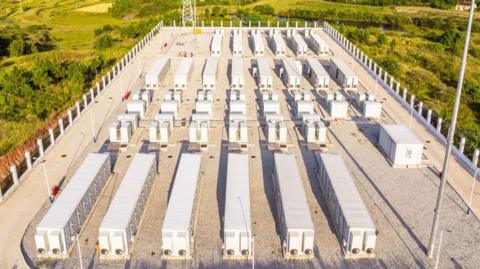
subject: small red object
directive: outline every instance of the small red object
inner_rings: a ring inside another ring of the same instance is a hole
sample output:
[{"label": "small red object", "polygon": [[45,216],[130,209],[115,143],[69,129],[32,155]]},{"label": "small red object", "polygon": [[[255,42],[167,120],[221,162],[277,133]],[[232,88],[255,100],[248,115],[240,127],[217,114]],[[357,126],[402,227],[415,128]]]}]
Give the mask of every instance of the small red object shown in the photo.
[{"label": "small red object", "polygon": [[167,42],[165,42],[164,45],[164,47],[167,47]]},{"label": "small red object", "polygon": [[126,91],[123,97],[124,100],[128,100],[128,99],[130,95],[130,91]]},{"label": "small red object", "polygon": [[57,197],[55,196],[57,195],[59,191],[59,187],[57,185],[53,185],[51,191],[53,197]]}]

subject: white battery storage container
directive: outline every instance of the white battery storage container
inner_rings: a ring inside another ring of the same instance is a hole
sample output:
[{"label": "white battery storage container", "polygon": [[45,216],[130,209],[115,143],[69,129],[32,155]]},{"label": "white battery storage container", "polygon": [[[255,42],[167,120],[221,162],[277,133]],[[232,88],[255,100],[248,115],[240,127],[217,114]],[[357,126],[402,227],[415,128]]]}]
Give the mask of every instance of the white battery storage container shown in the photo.
[{"label": "white battery storage container", "polygon": [[363,101],[362,106],[362,116],[365,118],[378,119],[381,117],[382,109],[382,105],[380,102],[374,101]]},{"label": "white battery storage container", "polygon": [[326,143],[327,139],[327,129],[324,123],[318,114],[303,114],[302,118],[303,122],[303,128],[305,141],[308,143]]},{"label": "white battery storage container", "polygon": [[283,253],[285,258],[298,257],[313,258],[314,236],[314,228],[303,184],[298,170],[297,161],[294,154],[278,153],[274,153],[274,161],[275,167],[273,177],[273,187],[275,195],[275,201],[277,216],[277,223],[280,229],[281,235]]},{"label": "white battery storage container", "polygon": [[162,114],[166,113],[170,113],[174,115],[174,120],[177,116],[179,107],[179,102],[178,102],[174,100],[166,100],[161,103],[161,105],[160,109]]},{"label": "white battery storage container", "polygon": [[263,108],[263,113],[264,117],[269,114],[280,114],[280,105],[279,101],[273,100],[264,100],[263,103],[262,110]]},{"label": "white battery storage container", "polygon": [[313,33],[314,34],[311,34],[308,40],[311,48],[317,55],[322,56],[328,56],[329,48],[329,47],[325,41],[317,34]]},{"label": "white battery storage container", "polygon": [[348,116],[348,102],[346,101],[342,101],[332,100],[328,102],[328,111],[332,119],[346,119]]},{"label": "white battery storage container", "polygon": [[180,257],[191,258],[193,247],[193,240],[195,217],[195,202],[200,170],[201,158],[200,154],[183,153],[180,158],[169,200],[162,228],[162,257],[166,258],[173,257]]},{"label": "white battery storage container", "polygon": [[246,114],[246,102],[241,100],[230,100],[229,105],[230,105],[229,110],[230,113],[235,113]]},{"label": "white battery storage container", "polygon": [[235,56],[241,56],[243,53],[243,48],[242,31],[238,29],[234,29],[236,30],[233,30],[232,43],[232,54]]},{"label": "white battery storage container", "polygon": [[272,89],[273,85],[273,78],[271,70],[267,60],[263,58],[256,59],[257,63],[258,73],[256,79],[257,84],[260,90],[265,89]]},{"label": "white battery storage container", "polygon": [[146,106],[144,101],[140,100],[133,100],[127,102],[127,113],[132,114],[137,114],[141,120],[142,119],[143,119],[145,115],[146,110]]},{"label": "white battery storage container", "polygon": [[292,35],[292,38],[290,38],[291,47],[295,54],[300,57],[308,55],[307,54],[308,50],[308,46],[301,35],[296,33]]},{"label": "white battery storage container", "polygon": [[278,34],[273,34],[273,36],[274,37],[270,38],[270,45],[272,50],[276,57],[277,56],[282,56],[286,54],[286,44],[281,34],[277,33]]},{"label": "white battery storage container", "polygon": [[393,167],[416,167],[422,163],[423,149],[423,143],[407,126],[399,124],[380,124],[379,141],[379,145],[382,150]]},{"label": "white battery storage container", "polygon": [[250,203],[249,180],[249,161],[248,154],[229,153],[228,157],[226,187],[224,221],[224,256],[231,258],[235,258],[250,257],[252,252],[252,233],[251,224]]},{"label": "white battery storage container", "polygon": [[170,67],[170,60],[171,59],[162,57],[162,58],[157,59],[147,73],[146,72],[145,78],[146,88],[151,89],[156,89],[160,87],[161,83],[168,71]]},{"label": "white battery storage container", "polygon": [[352,90],[357,89],[358,85],[358,77],[344,61],[338,58],[331,58],[330,61],[330,71],[333,77],[343,89],[348,89]]},{"label": "white battery storage container", "polygon": [[190,78],[191,74],[193,70],[193,59],[191,58],[182,58],[179,66],[178,67],[174,76],[174,88],[177,89],[186,89],[188,86],[188,82]]},{"label": "white battery storage container", "polygon": [[232,112],[229,115],[229,124],[228,128],[229,142],[233,143],[246,144],[248,143],[248,131],[246,123],[246,116],[244,113]]},{"label": "white battery storage container", "polygon": [[371,257],[375,256],[376,229],[374,224],[354,183],[342,158],[337,153],[315,153],[318,167],[318,179],[320,184],[320,188],[325,198],[328,210],[336,233],[345,257],[350,258]]},{"label": "white battery storage container", "polygon": [[208,58],[205,63],[205,64],[202,75],[202,79],[203,89],[211,89],[211,90],[215,89],[217,79],[218,67],[218,59],[214,58]]},{"label": "white battery storage container", "polygon": [[58,258],[64,258],[68,256],[68,252],[77,235],[81,230],[104,186],[111,173],[111,164],[109,154],[89,153],[80,166],[73,175],[65,188],[54,203],[51,206],[36,228],[35,240],[38,257],[47,256]]},{"label": "white battery storage container", "polygon": [[239,58],[233,58],[231,60],[230,81],[230,85],[232,89],[242,89],[245,83],[243,69],[243,59]]},{"label": "white battery storage container", "polygon": [[195,104],[195,113],[205,113],[211,116],[213,112],[213,103],[212,101],[204,100],[197,100]]},{"label": "white battery storage container", "polygon": [[295,114],[297,118],[300,118],[305,114],[309,115],[314,114],[314,102],[309,100],[299,100],[295,102]]},{"label": "white battery storage container", "polygon": [[156,158],[155,154],[149,154],[137,153],[134,157],[113,199],[110,204],[108,209],[99,228],[99,238],[98,236],[101,257],[110,258],[110,257],[123,258],[128,258],[132,251],[131,247],[135,237],[152,186],[156,176]]},{"label": "white battery storage container", "polygon": [[306,62],[307,68],[306,72],[308,79],[314,88],[315,90],[328,89],[330,81],[330,77],[328,73],[322,65],[317,59],[309,58],[308,58]]},{"label": "white battery storage container", "polygon": [[212,56],[217,56],[221,55],[221,54],[223,35],[219,33],[215,33],[212,38],[210,45],[210,51]]},{"label": "white battery storage container", "polygon": [[251,37],[252,41],[253,55],[256,56],[260,56],[264,55],[265,49],[263,42],[262,37],[260,34],[252,34]]},{"label": "white battery storage container", "polygon": [[290,59],[286,58],[288,59],[282,59],[281,63],[282,61],[283,72],[281,75],[283,81],[287,89],[296,89],[300,88],[301,78],[301,70],[298,69],[296,64],[294,60]]}]

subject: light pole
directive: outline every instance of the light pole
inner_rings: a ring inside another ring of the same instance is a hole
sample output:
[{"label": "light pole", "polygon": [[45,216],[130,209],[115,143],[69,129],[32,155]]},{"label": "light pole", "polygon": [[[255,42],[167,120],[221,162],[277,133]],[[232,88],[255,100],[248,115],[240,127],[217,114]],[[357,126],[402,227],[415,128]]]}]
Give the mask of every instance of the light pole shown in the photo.
[{"label": "light pole", "polygon": [[433,258],[434,244],[436,235],[438,227],[439,218],[439,214],[443,198],[443,194],[447,178],[449,161],[452,147],[459,107],[462,88],[467,60],[469,43],[472,25],[475,6],[475,0],[471,0],[471,5],[464,47],[462,58],[460,73],[456,91],[452,117],[451,124],[449,130],[447,139],[447,143],[441,176],[441,180],[437,198],[434,217],[432,227],[429,243],[428,252],[428,258]]},{"label": "light pole", "polygon": [[254,248],[255,235],[253,235],[252,238],[252,269],[255,269],[255,246]]},{"label": "light pole", "polygon": [[470,196],[466,215],[469,216],[472,210],[471,208],[473,199],[474,189],[475,186],[477,173],[480,171],[480,168],[477,168],[474,174],[472,184]]},{"label": "light pole", "polygon": [[80,269],[83,269],[83,265],[81,249],[80,245],[79,234],[77,233],[75,233],[75,236],[72,236],[72,241],[76,240],[77,242],[77,248],[79,257],[79,261]]},{"label": "light pole", "polygon": [[93,106],[90,110],[90,122],[92,135],[93,143],[96,143],[96,138],[94,125],[93,116]]},{"label": "light pole", "polygon": [[52,197],[51,190],[48,177],[46,165],[46,161],[45,159],[41,161],[43,167],[44,177],[46,185],[48,197],[49,198],[49,202],[52,203],[53,201]]},{"label": "light pole", "polygon": [[440,261],[441,246],[443,238],[444,232],[445,230],[442,229],[440,233],[439,244],[437,252],[436,260],[435,262],[434,269],[438,269],[439,259]]}]

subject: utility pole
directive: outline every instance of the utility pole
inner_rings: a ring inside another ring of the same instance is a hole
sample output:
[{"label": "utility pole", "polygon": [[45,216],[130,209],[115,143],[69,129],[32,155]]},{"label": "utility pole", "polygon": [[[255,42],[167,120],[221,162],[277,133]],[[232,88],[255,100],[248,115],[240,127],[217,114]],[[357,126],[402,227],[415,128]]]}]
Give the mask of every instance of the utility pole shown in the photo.
[{"label": "utility pole", "polygon": [[427,256],[430,258],[434,257],[433,256],[436,235],[438,227],[439,217],[440,212],[443,199],[443,194],[447,178],[449,162],[452,147],[459,107],[462,88],[467,60],[469,43],[472,25],[475,6],[475,0],[471,0],[471,5],[468,22],[467,31],[465,39],[464,49],[462,57],[461,67],[456,91],[453,111],[451,123],[449,130],[447,139],[447,143],[441,176],[441,180],[437,198],[434,217],[429,243]]}]

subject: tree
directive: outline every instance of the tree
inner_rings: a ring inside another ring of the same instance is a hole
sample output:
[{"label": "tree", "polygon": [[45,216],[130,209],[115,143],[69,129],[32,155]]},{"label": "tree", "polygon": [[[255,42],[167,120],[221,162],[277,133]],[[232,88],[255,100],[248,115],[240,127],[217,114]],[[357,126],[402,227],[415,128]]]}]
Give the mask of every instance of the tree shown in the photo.
[{"label": "tree", "polygon": [[378,37],[376,43],[377,46],[382,46],[386,44],[387,43],[387,39],[384,33],[381,33]]},{"label": "tree", "polygon": [[99,50],[103,50],[109,48],[113,46],[114,40],[110,35],[106,34],[105,34],[95,40],[95,48]]},{"label": "tree", "polygon": [[20,39],[16,39],[12,41],[8,47],[9,55],[14,57],[16,56],[20,56],[24,55],[26,45],[24,41]]},{"label": "tree", "polygon": [[256,12],[266,15],[274,15],[275,13],[275,8],[268,4],[263,4],[265,5],[258,5],[253,8]]},{"label": "tree", "polygon": [[223,15],[222,12],[221,7],[219,6],[214,6],[212,9],[212,15],[215,17],[219,17]]}]

